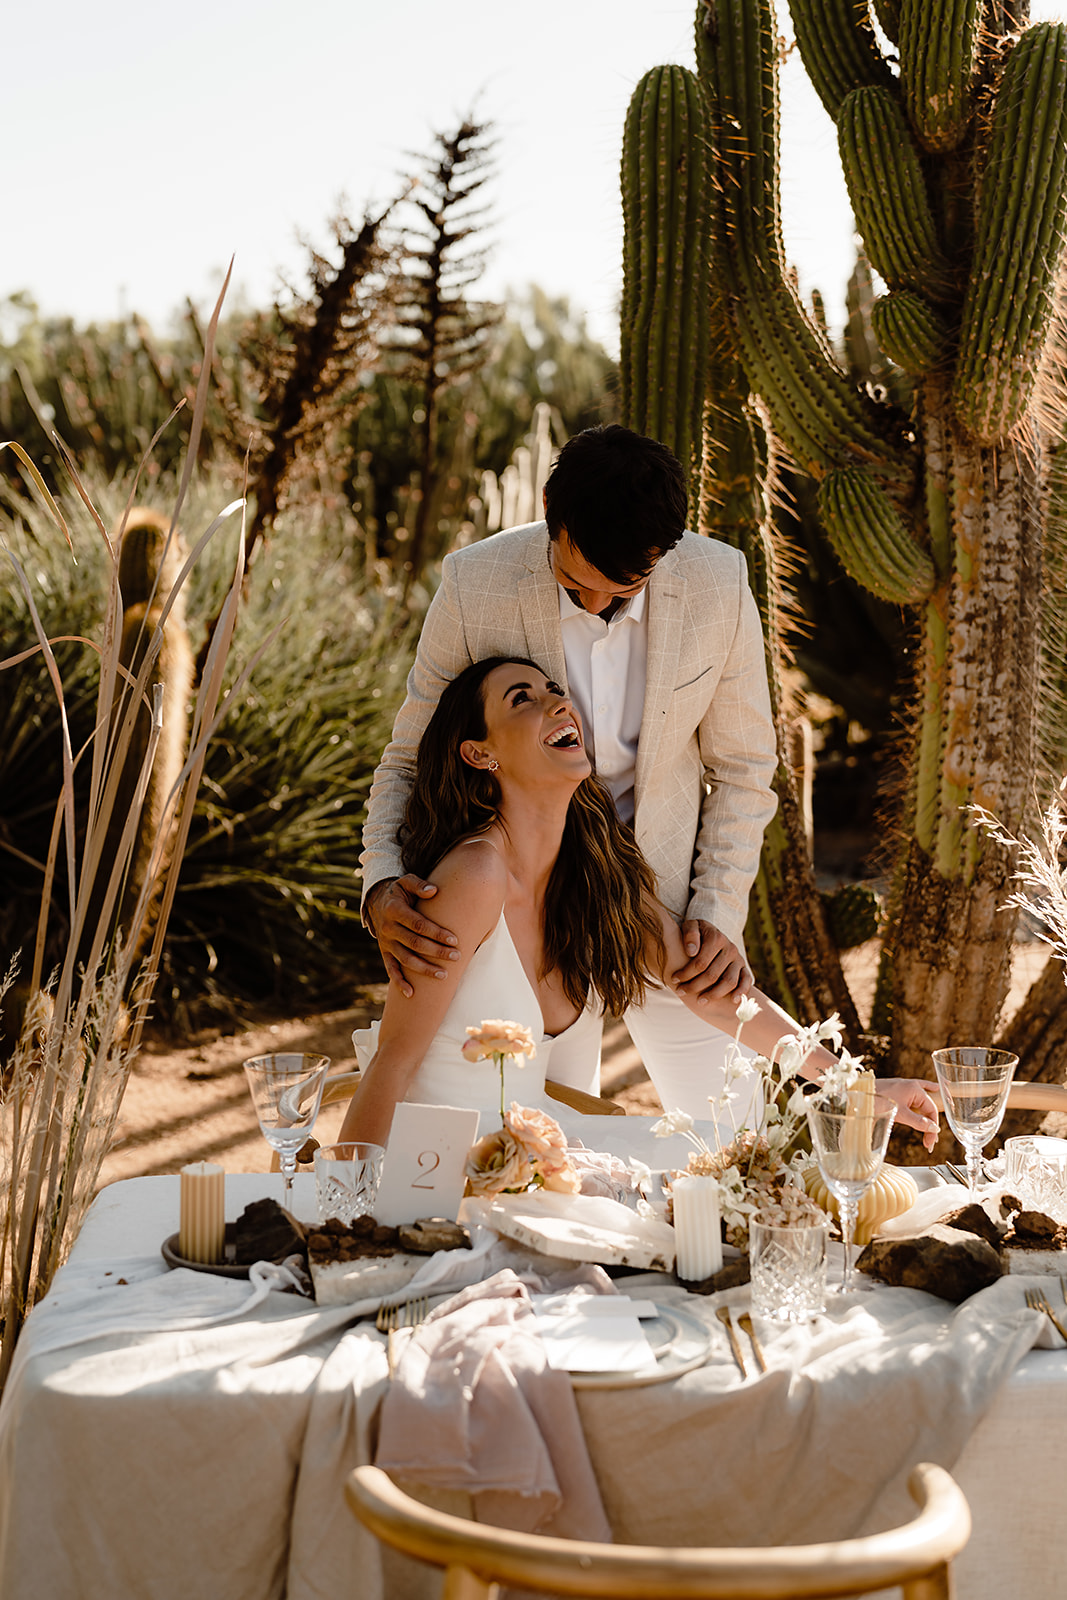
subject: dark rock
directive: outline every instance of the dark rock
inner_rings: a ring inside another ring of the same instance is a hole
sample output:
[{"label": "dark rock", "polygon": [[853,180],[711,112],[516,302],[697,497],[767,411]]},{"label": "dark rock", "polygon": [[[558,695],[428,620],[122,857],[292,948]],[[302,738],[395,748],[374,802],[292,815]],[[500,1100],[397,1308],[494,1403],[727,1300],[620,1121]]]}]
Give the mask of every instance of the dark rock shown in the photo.
[{"label": "dark rock", "polygon": [[235,1263],[242,1265],[260,1261],[283,1262],[289,1255],[304,1253],[306,1246],[307,1229],[276,1201],[268,1198],[256,1202],[246,1207],[234,1225]]},{"label": "dark rock", "polygon": [[726,1263],[719,1273],[699,1282],[684,1281],[685,1288],[692,1293],[706,1295],[743,1285],[750,1281],[750,1264],[748,1255],[743,1255],[736,1260]]},{"label": "dark rock", "polygon": [[422,1218],[409,1225],[401,1224],[398,1229],[400,1246],[404,1250],[415,1253],[432,1254],[441,1250],[470,1249],[470,1232],[460,1224],[445,1218]]},{"label": "dark rock", "polygon": [[1030,1210],[1020,1210],[1014,1215],[1011,1229],[1003,1242],[1009,1247],[1042,1250],[1057,1250],[1067,1248],[1067,1230],[1046,1214]]},{"label": "dark rock", "polygon": [[997,1250],[982,1237],[942,1224],[934,1224],[922,1234],[902,1239],[874,1239],[866,1246],[857,1263],[858,1269],[891,1285],[919,1289],[956,1303],[995,1282],[1002,1274],[1002,1263]]},{"label": "dark rock", "polygon": [[994,1221],[982,1205],[976,1202],[972,1202],[940,1218],[941,1225],[949,1227],[975,1235],[986,1240],[994,1249],[998,1249],[1005,1233],[1005,1226]]}]

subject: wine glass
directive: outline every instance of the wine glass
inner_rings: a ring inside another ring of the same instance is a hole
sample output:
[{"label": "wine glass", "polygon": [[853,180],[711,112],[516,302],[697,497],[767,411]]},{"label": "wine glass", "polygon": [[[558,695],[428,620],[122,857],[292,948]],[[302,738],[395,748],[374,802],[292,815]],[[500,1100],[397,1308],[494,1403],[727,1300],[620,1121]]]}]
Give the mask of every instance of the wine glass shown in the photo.
[{"label": "wine glass", "polygon": [[278,1153],[284,1180],[284,1199],[289,1202],[297,1154],[306,1141],[316,1121],[330,1058],[322,1055],[302,1053],[276,1053],[249,1058],[242,1063],[263,1136]]},{"label": "wine glass", "polygon": [[978,1195],[982,1171],[981,1151],[998,1130],[1002,1121],[1014,1070],[1018,1063],[1017,1055],[998,1048],[966,1046],[934,1050],[932,1055],[947,1122],[965,1151],[969,1193],[973,1197]]},{"label": "wine glass", "polygon": [[840,1293],[845,1294],[858,1287],[869,1288],[854,1281],[852,1261],[852,1245],[860,1198],[881,1171],[896,1110],[894,1103],[880,1096],[867,1094],[857,1097],[847,1110],[827,1108],[808,1102],[807,1119],[819,1170],[830,1192],[838,1201],[844,1252],[844,1267]]}]

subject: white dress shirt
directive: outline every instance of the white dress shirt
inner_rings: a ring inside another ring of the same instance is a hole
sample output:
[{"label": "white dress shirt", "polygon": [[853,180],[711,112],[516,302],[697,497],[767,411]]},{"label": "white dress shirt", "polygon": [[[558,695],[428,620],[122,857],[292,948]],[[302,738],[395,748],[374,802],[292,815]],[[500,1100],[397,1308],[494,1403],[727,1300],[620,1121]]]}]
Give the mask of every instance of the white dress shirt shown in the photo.
[{"label": "white dress shirt", "polygon": [[648,641],[648,604],[647,587],[624,602],[608,622],[576,605],[563,588],[559,587],[561,629],[570,694],[581,716],[585,741],[597,774],[610,792],[622,821],[632,823],[634,816],[634,788],[636,757],[645,697]]}]

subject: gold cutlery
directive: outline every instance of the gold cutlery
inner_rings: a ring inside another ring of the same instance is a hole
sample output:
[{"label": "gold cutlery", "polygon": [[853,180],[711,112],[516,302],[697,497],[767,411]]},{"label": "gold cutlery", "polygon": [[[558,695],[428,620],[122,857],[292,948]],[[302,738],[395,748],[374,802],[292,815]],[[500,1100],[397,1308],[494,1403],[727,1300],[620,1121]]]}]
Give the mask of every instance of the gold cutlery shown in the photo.
[{"label": "gold cutlery", "polygon": [[379,1306],[375,1321],[376,1329],[387,1334],[387,1351],[388,1373],[390,1379],[394,1378],[398,1357],[397,1333],[403,1329],[412,1329],[425,1321],[429,1311],[428,1297],[422,1296],[406,1302],[384,1302]]},{"label": "gold cutlery", "polygon": [[721,1306],[716,1309],[716,1315],[726,1330],[734,1358],[744,1378],[747,1378],[747,1371],[740,1343],[733,1325],[729,1307]]},{"label": "gold cutlery", "polygon": [[1067,1330],[1053,1312],[1046,1298],[1039,1291],[1028,1289],[1025,1294],[1026,1301],[1028,1306],[1041,1312],[1048,1317],[1052,1325],[1062,1338],[1067,1342]]},{"label": "gold cutlery", "polygon": [[751,1315],[746,1312],[738,1316],[738,1323],[740,1327],[750,1340],[757,1363],[761,1372],[765,1373],[767,1369],[766,1359],[758,1336],[754,1327]]}]

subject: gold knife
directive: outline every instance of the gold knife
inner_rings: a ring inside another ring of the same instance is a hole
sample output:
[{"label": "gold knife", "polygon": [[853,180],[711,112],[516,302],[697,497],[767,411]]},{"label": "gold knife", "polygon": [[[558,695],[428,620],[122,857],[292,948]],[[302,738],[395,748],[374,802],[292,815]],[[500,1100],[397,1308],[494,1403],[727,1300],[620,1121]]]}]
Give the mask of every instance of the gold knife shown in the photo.
[{"label": "gold knife", "polygon": [[721,1306],[716,1309],[716,1315],[724,1327],[728,1335],[732,1352],[736,1362],[744,1378],[747,1378],[747,1371],[740,1343],[733,1325],[729,1307]]},{"label": "gold knife", "polygon": [[746,1312],[739,1315],[738,1323],[743,1332],[747,1334],[752,1346],[760,1371],[764,1373],[768,1370],[764,1353],[750,1314]]}]

